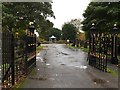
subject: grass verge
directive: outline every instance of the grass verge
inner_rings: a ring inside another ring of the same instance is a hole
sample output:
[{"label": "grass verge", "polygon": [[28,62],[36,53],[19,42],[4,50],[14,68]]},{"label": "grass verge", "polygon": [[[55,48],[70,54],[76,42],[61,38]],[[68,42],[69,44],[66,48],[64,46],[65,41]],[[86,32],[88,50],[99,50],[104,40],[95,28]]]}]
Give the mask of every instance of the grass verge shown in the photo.
[{"label": "grass verge", "polygon": [[110,68],[107,68],[107,72],[112,74],[112,76],[118,77],[118,72]]},{"label": "grass verge", "polygon": [[85,52],[88,52],[89,50],[89,48],[87,48],[81,47],[80,49]]},{"label": "grass verge", "polygon": [[67,44],[67,47],[74,49],[80,49],[84,52],[88,52],[89,50],[88,46],[87,48],[81,47],[76,47],[71,45],[73,44]]},{"label": "grass verge", "polygon": [[21,82],[14,86],[13,90],[21,90],[23,86],[27,83],[29,82],[27,81],[26,77],[32,76],[36,74],[36,69],[34,68],[29,74],[29,75],[24,78],[23,77],[23,81],[22,79]]},{"label": "grass verge", "polygon": [[40,52],[44,47],[45,46],[38,46],[36,49],[36,54]]}]

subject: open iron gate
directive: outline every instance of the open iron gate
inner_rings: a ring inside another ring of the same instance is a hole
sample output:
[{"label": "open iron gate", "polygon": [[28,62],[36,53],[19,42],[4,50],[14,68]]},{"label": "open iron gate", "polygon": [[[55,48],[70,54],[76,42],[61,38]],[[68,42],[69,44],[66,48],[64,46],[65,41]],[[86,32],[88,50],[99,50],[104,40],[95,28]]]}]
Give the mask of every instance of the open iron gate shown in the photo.
[{"label": "open iron gate", "polygon": [[2,33],[2,84],[3,86],[1,87],[7,88],[12,86],[13,84],[14,86],[14,41],[13,36],[11,32],[8,31],[10,30],[4,30]]},{"label": "open iron gate", "polygon": [[89,60],[89,65],[93,66],[105,72],[107,72],[107,63],[110,62],[114,64],[118,64],[117,53],[117,40],[118,36],[117,35],[117,31],[116,33],[117,29],[115,25],[112,31],[113,32],[106,32],[100,33],[96,31],[94,26],[92,26],[91,29],[90,33],[89,48],[88,58]]},{"label": "open iron gate", "polygon": [[11,88],[16,84],[21,81],[22,78],[24,78],[24,76],[36,66],[36,37],[34,36],[26,36],[21,38],[18,34],[14,35],[8,30],[7,29],[2,31],[2,88]]}]

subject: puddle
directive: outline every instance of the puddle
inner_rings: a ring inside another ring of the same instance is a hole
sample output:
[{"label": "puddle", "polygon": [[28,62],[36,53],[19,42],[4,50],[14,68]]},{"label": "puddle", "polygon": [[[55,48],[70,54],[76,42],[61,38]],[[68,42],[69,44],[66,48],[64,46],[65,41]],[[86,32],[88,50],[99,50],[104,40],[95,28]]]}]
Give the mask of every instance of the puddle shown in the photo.
[{"label": "puddle", "polygon": [[55,74],[55,76],[58,76],[58,74]]},{"label": "puddle", "polygon": [[40,57],[36,57],[36,59],[42,59]]},{"label": "puddle", "polygon": [[36,57],[37,60],[35,61],[41,60],[39,61],[44,62],[43,58],[39,57]]},{"label": "puddle", "polygon": [[56,79],[54,78],[50,78],[48,79],[54,81]]},{"label": "puddle", "polygon": [[64,63],[60,65],[66,65]]},{"label": "puddle", "polygon": [[98,78],[94,79],[93,80],[94,84],[102,84],[106,83],[106,81],[101,79],[96,79]]},{"label": "puddle", "polygon": [[45,62],[44,61],[41,57],[41,62]]},{"label": "puddle", "polygon": [[87,66],[80,66],[82,67],[80,68],[87,69]]},{"label": "puddle", "polygon": [[87,66],[74,66],[74,67],[82,69],[87,69]]},{"label": "puddle", "polygon": [[50,64],[45,64],[48,66],[50,66]]},{"label": "puddle", "polygon": [[69,55],[69,54],[61,52],[61,54],[65,55]]}]

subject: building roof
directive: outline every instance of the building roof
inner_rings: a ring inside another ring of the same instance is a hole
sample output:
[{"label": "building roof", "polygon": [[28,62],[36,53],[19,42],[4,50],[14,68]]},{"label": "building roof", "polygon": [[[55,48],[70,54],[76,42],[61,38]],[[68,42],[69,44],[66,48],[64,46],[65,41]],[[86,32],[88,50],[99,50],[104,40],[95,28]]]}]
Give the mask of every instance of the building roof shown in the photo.
[{"label": "building roof", "polygon": [[56,38],[56,37],[52,35],[50,38]]}]

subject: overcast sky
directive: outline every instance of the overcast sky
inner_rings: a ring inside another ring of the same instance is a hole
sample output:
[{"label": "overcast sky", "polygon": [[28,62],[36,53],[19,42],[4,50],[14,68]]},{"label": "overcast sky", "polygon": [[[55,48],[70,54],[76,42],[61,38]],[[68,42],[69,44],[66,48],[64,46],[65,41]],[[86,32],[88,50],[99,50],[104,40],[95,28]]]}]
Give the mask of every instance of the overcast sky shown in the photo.
[{"label": "overcast sky", "polygon": [[82,15],[84,11],[90,2],[90,0],[51,0],[53,1],[52,5],[52,9],[55,15],[56,19],[50,18],[50,22],[51,20],[54,24],[54,27],[61,29],[61,28],[64,23],[65,22],[70,21],[72,19],[83,19],[83,16]]}]

